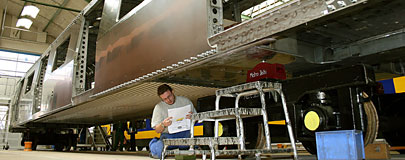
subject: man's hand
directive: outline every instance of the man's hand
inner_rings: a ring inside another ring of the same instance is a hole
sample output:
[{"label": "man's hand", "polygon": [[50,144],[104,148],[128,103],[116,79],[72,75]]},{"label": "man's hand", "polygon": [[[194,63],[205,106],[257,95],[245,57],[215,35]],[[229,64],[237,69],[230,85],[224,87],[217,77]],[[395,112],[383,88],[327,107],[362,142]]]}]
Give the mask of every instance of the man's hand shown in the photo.
[{"label": "man's hand", "polygon": [[186,115],[186,119],[191,119],[191,114],[192,116],[193,112],[188,112],[190,113]]},{"label": "man's hand", "polygon": [[174,117],[169,117],[165,119],[164,119],[162,123],[165,127],[170,126],[172,123],[171,119]]}]

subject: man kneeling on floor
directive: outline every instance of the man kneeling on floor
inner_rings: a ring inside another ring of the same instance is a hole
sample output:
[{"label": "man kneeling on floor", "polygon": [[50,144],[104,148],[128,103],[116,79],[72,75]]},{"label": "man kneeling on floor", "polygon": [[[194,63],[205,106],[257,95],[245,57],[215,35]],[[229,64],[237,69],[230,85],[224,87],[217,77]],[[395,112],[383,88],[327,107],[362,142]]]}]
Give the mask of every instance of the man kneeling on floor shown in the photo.
[{"label": "man kneeling on floor", "polygon": [[[174,129],[172,125],[174,120],[177,126],[178,122],[183,120],[182,118],[178,119],[173,119],[173,117],[169,117],[169,115],[173,115],[184,114],[185,119],[190,119],[192,113],[197,113],[192,103],[188,98],[180,96],[175,96],[174,92],[170,86],[166,84],[162,84],[164,85],[159,86],[157,92],[158,96],[160,97],[162,101],[155,105],[154,112],[153,110],[152,120],[151,124],[157,133],[161,133],[160,139],[155,138],[150,141],[149,145],[151,153],[154,158],[161,158],[162,153],[164,145],[163,143],[163,139],[186,138],[190,138],[190,127],[177,130],[182,127],[176,126]],[[189,146],[169,146],[167,149],[169,150],[178,148],[183,150],[189,149]],[[189,112],[182,112],[185,108]],[[178,111],[181,113],[172,113]],[[170,129],[171,133],[168,133]]]}]

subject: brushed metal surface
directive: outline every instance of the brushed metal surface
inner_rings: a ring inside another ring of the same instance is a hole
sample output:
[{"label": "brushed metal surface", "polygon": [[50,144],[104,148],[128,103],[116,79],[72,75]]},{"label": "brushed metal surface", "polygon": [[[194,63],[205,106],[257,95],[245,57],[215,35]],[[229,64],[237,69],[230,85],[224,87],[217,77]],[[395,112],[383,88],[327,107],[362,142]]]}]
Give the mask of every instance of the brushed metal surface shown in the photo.
[{"label": "brushed metal surface", "polygon": [[111,27],[117,23],[120,11],[121,0],[109,0],[104,2],[104,6],[102,14],[102,19],[100,23],[99,33],[98,37],[102,37]]},{"label": "brushed metal surface", "polygon": [[[15,94],[19,94],[14,97],[15,98],[17,98],[18,102],[19,103],[12,104],[12,106],[12,116],[10,124],[15,125],[23,121],[25,121],[31,119],[33,114],[37,111],[33,107],[34,101],[36,97],[35,96],[35,92],[39,76],[39,72],[38,71],[40,67],[40,61],[36,61],[29,70],[28,70],[23,78],[19,83],[17,89],[19,90],[15,92]],[[30,86],[28,86],[28,80],[31,75],[33,76],[32,79]],[[13,101],[13,103],[14,103],[15,99]],[[16,97],[19,96],[18,98]]]},{"label": "brushed metal surface", "polygon": [[93,6],[96,6],[103,2],[102,0],[92,0],[82,11],[81,13],[84,15],[86,15],[86,16],[93,11],[93,9],[97,8]]},{"label": "brushed metal surface", "polygon": [[[157,87],[164,83],[152,82],[145,82],[122,91],[102,97],[80,105],[74,106],[68,106],[60,108],[58,112],[49,112],[38,117],[34,122],[49,123],[60,123],[83,124],[101,124],[110,123],[114,121],[122,120],[141,119],[151,116],[154,106],[161,101],[156,92]],[[217,88],[212,88],[175,84],[169,84],[173,89],[175,94],[187,97],[196,105],[196,101],[198,98],[210,95],[214,95]]]},{"label": "brushed metal surface", "polygon": [[[39,69],[39,62],[37,61],[26,73],[22,80],[24,80],[19,92],[20,93],[16,92],[20,96],[19,98],[19,102],[16,109],[18,115],[12,116],[15,118],[13,118],[11,123],[17,123],[30,119],[33,112],[35,112],[33,108],[33,102],[35,97],[34,95],[35,89],[37,84],[38,74],[37,70]],[[28,87],[28,79],[32,74],[33,78],[31,83]],[[30,87],[29,91],[28,89]]]},{"label": "brushed metal surface", "polygon": [[119,22],[113,27],[102,37],[97,41],[95,84],[95,93],[97,93],[152,72],[167,66],[178,62],[210,49],[207,43],[207,8],[206,1],[159,0],[161,1],[152,1],[147,4],[135,12],[130,12],[131,16],[125,16],[125,20]]},{"label": "brushed metal surface", "polygon": [[[52,45],[48,61],[47,69],[45,73],[43,84],[43,90],[41,104],[41,111],[45,113],[57,108],[67,105],[71,103],[72,91],[72,81],[74,65],[74,55],[77,54],[77,49],[81,23],[81,19],[76,19],[76,23],[72,23],[72,25],[60,35],[57,39]],[[58,68],[53,71],[52,70],[55,60],[57,47],[69,38],[70,37],[69,43],[66,55],[65,62]]]}]

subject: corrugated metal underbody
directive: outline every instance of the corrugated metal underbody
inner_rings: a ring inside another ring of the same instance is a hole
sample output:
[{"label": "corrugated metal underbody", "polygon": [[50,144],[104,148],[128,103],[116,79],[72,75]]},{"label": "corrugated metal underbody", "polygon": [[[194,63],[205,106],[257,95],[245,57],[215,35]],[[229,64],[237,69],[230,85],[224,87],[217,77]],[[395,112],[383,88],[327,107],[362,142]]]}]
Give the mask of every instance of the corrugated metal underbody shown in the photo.
[{"label": "corrugated metal underbody", "polygon": [[[32,121],[32,122],[51,123],[87,124],[101,124],[119,120],[127,120],[137,118],[141,118],[149,116],[152,112],[151,108],[153,108],[155,104],[159,102],[160,100],[156,93],[156,88],[163,83],[155,82],[144,82],[146,83],[139,84],[119,92],[114,93],[80,105],[68,107],[64,110],[49,114]],[[215,95],[215,88],[175,84],[169,84],[173,88],[176,95],[182,95],[188,97],[194,102],[195,102],[197,98],[209,95]]]}]

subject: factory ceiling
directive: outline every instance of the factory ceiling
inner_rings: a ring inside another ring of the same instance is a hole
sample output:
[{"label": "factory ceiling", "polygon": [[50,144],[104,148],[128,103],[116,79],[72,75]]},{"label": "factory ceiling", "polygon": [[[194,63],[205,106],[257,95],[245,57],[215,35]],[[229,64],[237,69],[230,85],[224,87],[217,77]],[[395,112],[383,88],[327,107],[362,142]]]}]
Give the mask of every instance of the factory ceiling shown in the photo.
[{"label": "factory ceiling", "polygon": [[[6,11],[6,14],[18,18],[21,13],[24,6],[32,4],[36,6],[40,9],[39,13],[33,22],[32,26],[30,30],[34,32],[47,32],[47,43],[52,42],[71,22],[79,13],[89,2],[91,0],[0,0],[0,8]],[[15,27],[15,24],[9,24],[14,26],[9,27]]]},{"label": "factory ceiling", "polygon": [[[1,38],[8,38],[20,40],[41,42],[45,45],[52,43],[58,36],[72,21],[79,13],[91,0],[0,0],[0,10],[2,13],[7,15],[1,18],[5,23],[2,22],[5,28],[2,32]],[[40,9],[39,13],[33,21],[31,28],[27,31],[22,30],[21,32],[42,33],[46,35],[45,40],[38,40],[37,36],[31,39],[21,33],[18,37],[12,36],[13,32],[12,30],[20,30],[22,29],[16,28],[16,21],[20,16],[24,7],[28,5],[34,5]],[[254,5],[259,4],[265,0],[223,0],[224,13],[224,18],[233,21],[238,21],[235,17],[234,10],[236,6],[238,11],[245,10]],[[0,48],[4,48],[1,45]],[[16,50],[15,48],[10,50]]]}]

